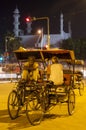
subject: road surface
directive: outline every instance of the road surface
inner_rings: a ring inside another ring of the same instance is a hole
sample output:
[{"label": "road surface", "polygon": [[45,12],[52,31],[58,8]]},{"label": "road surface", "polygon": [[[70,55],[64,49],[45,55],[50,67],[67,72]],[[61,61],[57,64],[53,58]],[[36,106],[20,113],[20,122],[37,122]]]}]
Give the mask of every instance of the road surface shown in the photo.
[{"label": "road surface", "polygon": [[9,92],[12,90],[15,85],[15,83],[0,83],[0,129],[3,130],[85,130],[86,128],[86,88],[85,88],[83,96],[80,96],[78,90],[75,90],[76,98],[76,105],[74,114],[71,116],[69,116],[67,110],[67,106],[65,106],[61,104],[58,105],[45,115],[43,120],[40,125],[36,126],[31,126],[26,117],[25,113],[23,111],[23,113],[21,112],[20,116],[16,119],[15,120],[11,120],[8,114],[7,107],[7,101]]}]

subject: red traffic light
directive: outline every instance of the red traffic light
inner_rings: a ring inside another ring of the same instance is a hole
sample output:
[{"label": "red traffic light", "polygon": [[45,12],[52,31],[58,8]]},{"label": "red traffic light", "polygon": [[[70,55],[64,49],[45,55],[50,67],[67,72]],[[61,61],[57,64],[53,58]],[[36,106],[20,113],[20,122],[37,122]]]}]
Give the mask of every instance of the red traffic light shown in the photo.
[{"label": "red traffic light", "polygon": [[26,22],[36,21],[35,20],[37,19],[34,17],[30,17],[30,16],[26,18]]},{"label": "red traffic light", "polygon": [[26,20],[26,22],[30,22],[31,21],[31,17],[27,17]]}]

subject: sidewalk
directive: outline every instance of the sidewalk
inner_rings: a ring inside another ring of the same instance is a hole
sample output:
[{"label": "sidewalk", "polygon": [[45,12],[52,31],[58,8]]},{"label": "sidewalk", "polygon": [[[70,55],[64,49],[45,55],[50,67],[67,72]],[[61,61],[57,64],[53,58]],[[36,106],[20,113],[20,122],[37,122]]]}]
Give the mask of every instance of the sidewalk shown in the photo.
[{"label": "sidewalk", "polygon": [[2,80],[4,81],[0,81],[0,84],[5,83],[14,83],[18,81],[16,80],[11,80],[13,81],[9,80]]}]

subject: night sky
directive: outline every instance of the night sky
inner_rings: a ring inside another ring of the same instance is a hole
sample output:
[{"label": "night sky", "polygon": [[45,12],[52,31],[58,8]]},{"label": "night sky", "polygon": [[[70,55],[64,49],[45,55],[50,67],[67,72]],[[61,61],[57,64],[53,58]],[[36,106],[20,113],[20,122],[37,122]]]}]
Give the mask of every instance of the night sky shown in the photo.
[{"label": "night sky", "polygon": [[[54,34],[55,33],[59,33],[60,16],[61,12],[64,14],[64,31],[67,32],[68,32],[68,24],[69,20],[71,22],[72,36],[74,38],[85,38],[86,36],[86,0],[2,0],[0,4],[0,37],[1,37],[7,33],[5,32],[11,31],[12,33],[13,27],[13,12],[17,6],[20,12],[21,17],[20,18],[21,23],[20,28],[24,29],[25,31],[25,24],[26,26],[25,19],[27,16],[42,17],[46,16],[50,18],[50,33]],[[46,22],[39,22],[37,23],[33,23],[34,32],[36,30],[37,26],[40,27],[44,27],[45,23]]]}]

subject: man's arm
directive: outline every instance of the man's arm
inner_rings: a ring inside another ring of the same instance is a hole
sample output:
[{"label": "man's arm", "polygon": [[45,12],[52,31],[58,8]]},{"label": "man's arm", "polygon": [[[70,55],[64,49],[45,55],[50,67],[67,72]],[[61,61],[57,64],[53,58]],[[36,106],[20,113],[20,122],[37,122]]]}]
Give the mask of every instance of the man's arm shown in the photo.
[{"label": "man's arm", "polygon": [[51,65],[48,65],[46,70],[47,78],[48,79],[49,79],[51,71]]}]

